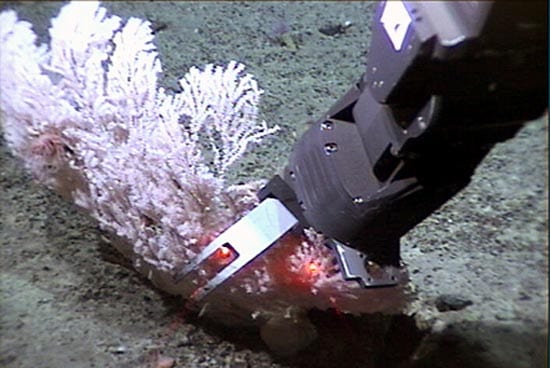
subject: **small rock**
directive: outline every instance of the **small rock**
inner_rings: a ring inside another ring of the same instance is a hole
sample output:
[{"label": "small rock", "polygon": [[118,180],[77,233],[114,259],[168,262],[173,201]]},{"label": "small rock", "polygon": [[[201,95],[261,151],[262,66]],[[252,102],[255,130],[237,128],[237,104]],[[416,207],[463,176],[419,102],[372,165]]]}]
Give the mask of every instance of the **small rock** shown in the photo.
[{"label": "small rock", "polygon": [[514,312],[510,310],[502,310],[504,311],[500,311],[495,314],[495,318],[500,321],[502,321],[513,320],[516,316]]},{"label": "small rock", "polygon": [[437,297],[435,301],[435,306],[439,312],[454,311],[461,310],[474,303],[472,301],[459,295],[449,294],[444,294]]},{"label": "small rock", "polygon": [[317,332],[315,327],[309,320],[305,314],[299,314],[288,317],[284,316],[273,316],[266,324],[262,326],[260,333],[263,340],[274,354],[282,356],[290,356],[309,345],[313,341],[317,338]]},{"label": "small rock", "polygon": [[170,368],[174,367],[176,362],[174,358],[162,356],[159,356],[157,360],[155,368]]},{"label": "small rock", "polygon": [[183,335],[185,336],[182,336],[177,344],[178,347],[183,347],[191,345],[191,340],[189,336]]},{"label": "small rock", "polygon": [[127,349],[126,346],[122,345],[118,345],[120,346],[111,347],[110,350],[109,348],[110,352],[117,354],[122,354],[126,353]]},{"label": "small rock", "polygon": [[341,24],[327,24],[322,26],[318,29],[320,33],[321,33],[328,36],[337,36],[341,34],[344,34],[349,27],[351,27],[352,23],[348,21]]}]

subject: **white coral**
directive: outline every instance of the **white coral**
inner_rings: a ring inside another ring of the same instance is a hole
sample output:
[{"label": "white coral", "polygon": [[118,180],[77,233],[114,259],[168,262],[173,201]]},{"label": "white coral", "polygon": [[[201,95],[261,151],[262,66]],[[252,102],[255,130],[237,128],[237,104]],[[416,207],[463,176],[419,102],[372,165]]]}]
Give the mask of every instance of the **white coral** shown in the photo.
[{"label": "white coral", "polygon": [[[50,29],[51,42],[49,47],[35,45],[35,37],[28,23],[19,21],[12,10],[1,13],[1,109],[5,138],[14,153],[22,157],[36,177],[60,192],[68,192],[78,204],[89,210],[104,228],[134,244],[134,250],[155,266],[166,269],[195,254],[208,235],[223,230],[238,214],[255,203],[255,197],[243,197],[248,203],[235,203],[230,194],[248,190],[233,187],[226,193],[224,178],[229,167],[242,156],[249,145],[276,131],[258,119],[258,104],[262,92],[253,77],[245,72],[242,64],[232,61],[226,66],[208,65],[202,69],[193,67],[180,81],[182,92],[172,96],[157,86],[158,75],[162,71],[149,23],[133,17],[124,23],[119,17],[106,15],[106,10],[96,2],[73,2],[63,7]],[[60,169],[83,178],[68,182]]]},{"label": "white coral", "polygon": [[[183,89],[181,96],[185,99],[186,112],[190,118],[189,127],[191,131],[196,131],[202,128],[210,138],[209,143],[214,155],[213,160],[214,168],[219,175],[223,175],[229,166],[241,157],[249,143],[256,143],[265,135],[275,132],[278,128],[270,128],[263,122],[253,127],[250,126],[250,121],[257,121],[259,100],[262,93],[252,76],[243,74],[244,65],[232,61],[224,68],[210,64],[201,71],[194,66],[180,82]],[[234,80],[240,80],[237,85]]]}]

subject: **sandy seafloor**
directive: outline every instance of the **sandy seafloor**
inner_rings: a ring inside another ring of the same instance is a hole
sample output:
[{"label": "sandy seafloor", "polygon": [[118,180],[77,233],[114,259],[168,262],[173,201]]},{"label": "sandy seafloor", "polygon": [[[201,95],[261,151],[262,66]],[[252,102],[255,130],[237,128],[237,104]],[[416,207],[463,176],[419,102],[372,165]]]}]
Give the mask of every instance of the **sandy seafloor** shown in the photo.
[{"label": "sandy seafloor", "polygon": [[[547,118],[528,124],[514,139],[496,147],[477,171],[469,187],[407,235],[402,244],[402,255],[418,294],[413,306],[418,312],[416,324],[432,330],[419,332],[412,317],[396,316],[389,329],[376,329],[376,315],[353,319],[313,314],[321,335],[319,340],[298,356],[283,359],[271,355],[255,330],[228,329],[182,313],[181,301],[160,293],[130,269],[103,239],[92,220],[32,180],[8,152],[3,140],[0,146],[1,337],[0,346],[0,367],[149,367],[157,354],[174,358],[178,367],[462,367],[542,368],[547,366],[548,298],[547,187]],[[261,108],[265,120],[284,129],[259,147],[235,171],[256,178],[267,178],[284,164],[293,140],[307,128],[307,122],[317,118],[358,79],[364,68],[373,4],[361,2],[265,2],[243,3],[140,2],[130,3],[105,3],[110,12],[123,17],[135,16],[153,21],[157,31],[156,41],[165,72],[162,83],[169,88],[177,88],[177,81],[190,66],[238,60],[246,64],[265,92]],[[2,4],[2,9],[15,8],[23,18],[31,20],[42,41],[46,40],[49,21],[62,4],[33,2],[21,4]],[[448,294],[473,302],[459,311],[438,312],[434,306],[438,297]],[[282,24],[289,27],[294,44],[273,41],[273,28]],[[322,26],[352,23],[343,34],[328,36],[318,31]]]}]

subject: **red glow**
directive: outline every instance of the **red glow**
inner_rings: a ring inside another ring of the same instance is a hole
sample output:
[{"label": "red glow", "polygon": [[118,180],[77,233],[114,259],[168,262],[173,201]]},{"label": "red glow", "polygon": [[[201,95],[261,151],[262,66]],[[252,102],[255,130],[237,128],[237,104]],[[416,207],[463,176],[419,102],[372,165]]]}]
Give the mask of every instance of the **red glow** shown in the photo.
[{"label": "red glow", "polygon": [[311,261],[308,265],[307,263],[306,270],[311,274],[315,274],[319,272],[319,267],[316,263],[312,262]]},{"label": "red glow", "polygon": [[221,246],[217,251],[216,253],[217,257],[222,259],[226,259],[232,256],[232,251],[230,248],[225,246]]}]

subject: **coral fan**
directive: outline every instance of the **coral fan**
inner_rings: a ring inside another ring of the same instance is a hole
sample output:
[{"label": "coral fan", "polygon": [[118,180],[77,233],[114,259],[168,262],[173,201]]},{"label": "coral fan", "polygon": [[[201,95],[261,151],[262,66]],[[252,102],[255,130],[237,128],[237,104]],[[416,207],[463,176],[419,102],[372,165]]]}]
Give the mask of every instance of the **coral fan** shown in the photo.
[{"label": "coral fan", "polygon": [[[20,157],[36,178],[89,212],[112,237],[114,245],[134,262],[137,269],[166,291],[188,297],[194,286],[192,282],[175,283],[172,278],[177,267],[195,256],[212,239],[257,204],[256,192],[262,184],[261,180],[234,186],[227,182],[226,174],[249,146],[277,130],[258,119],[258,105],[262,91],[253,77],[245,72],[242,64],[232,61],[225,66],[208,65],[203,68],[192,68],[180,81],[181,93],[170,94],[158,85],[157,77],[162,71],[149,23],[135,18],[123,22],[119,17],[111,16],[96,2],[75,2],[64,6],[50,28],[51,44],[37,46],[30,23],[18,20],[14,11],[5,11],[0,16],[0,86],[1,120],[6,141],[14,154]],[[311,308],[334,308],[353,313],[399,310],[403,303],[402,289],[366,290],[343,280],[334,268],[331,254],[323,245],[322,235],[309,231],[301,236],[289,235],[208,297],[206,303],[199,306],[210,316],[224,316],[223,321],[281,328],[287,321],[290,327],[304,325],[304,312]],[[273,346],[286,345],[274,335],[264,331],[263,337]],[[294,343],[292,349],[310,342],[313,333]]]}]

